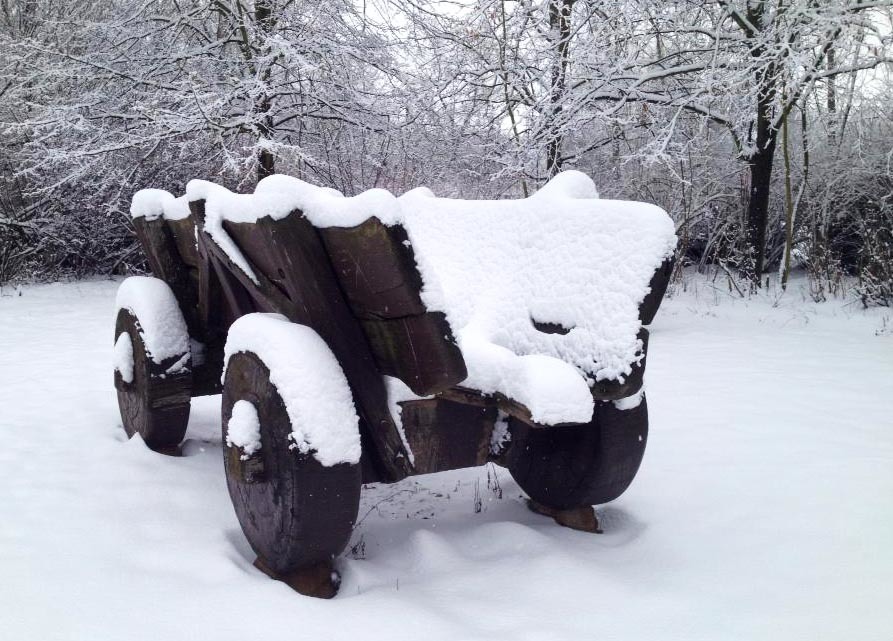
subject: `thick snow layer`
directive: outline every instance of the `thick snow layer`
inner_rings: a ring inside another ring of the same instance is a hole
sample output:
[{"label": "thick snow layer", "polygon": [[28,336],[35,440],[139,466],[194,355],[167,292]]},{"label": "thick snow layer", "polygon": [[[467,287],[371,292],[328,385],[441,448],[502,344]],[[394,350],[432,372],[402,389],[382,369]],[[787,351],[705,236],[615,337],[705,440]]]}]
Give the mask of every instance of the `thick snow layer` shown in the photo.
[{"label": "thick snow layer", "polygon": [[234,193],[219,185],[207,181],[193,180],[188,183],[186,193],[188,201],[205,200],[206,216],[233,222],[253,222],[268,216],[274,219],[281,219],[296,210],[301,210],[306,218],[316,227],[353,227],[374,216],[386,224],[392,224],[399,221],[400,210],[397,200],[389,191],[381,189],[372,189],[353,197],[345,197],[337,190],[313,185],[296,178],[283,175],[274,175],[260,180],[253,194],[240,194]]},{"label": "thick snow layer", "polygon": [[143,217],[149,220],[154,220],[160,217],[170,220],[177,220],[185,218],[191,214],[186,196],[175,197],[170,193],[161,189],[144,189],[135,193],[132,199],[130,211],[132,217],[136,218]]},{"label": "thick snow layer", "polygon": [[[673,222],[660,208],[642,203],[600,200],[592,180],[578,171],[562,172],[530,198],[521,200],[471,201],[435,198],[429,189],[417,188],[397,199],[387,191],[374,189],[352,198],[286,176],[274,175],[261,181],[253,194],[235,194],[211,182],[194,180],[187,185],[188,200],[205,199],[206,230],[240,268],[256,281],[249,265],[222,226],[222,221],[253,222],[266,215],[278,220],[299,208],[316,227],[352,227],[375,215],[386,224],[405,225],[424,283],[422,298],[429,309],[445,312],[469,368],[465,385],[487,393],[502,393],[527,406],[534,420],[546,424],[589,422],[593,405],[588,389],[592,380],[624,379],[641,357],[638,310],[655,269],[673,251],[676,241]],[[533,321],[561,325],[570,330],[564,334],[539,331]]]},{"label": "thick snow layer", "polygon": [[[852,302],[804,303],[796,282],[775,306],[777,293],[745,301],[732,300],[706,280],[692,282],[686,295],[666,301],[652,326],[648,379],[650,430],[646,455],[639,475],[622,498],[597,510],[605,534],[591,535],[562,528],[525,508],[520,491],[504,468],[477,468],[365,488],[351,547],[336,562],[344,582],[333,602],[303,598],[257,570],[230,503],[222,467],[220,397],[194,398],[182,458],[156,455],[123,433],[108,368],[116,283],[105,281],[22,287],[22,297],[0,288],[0,468],[4,472],[0,490],[0,637],[17,641],[149,641],[386,638],[391,641],[438,641],[577,641],[595,639],[634,641],[888,641],[893,624],[889,593],[893,572],[893,343],[889,310],[862,311]],[[476,487],[484,509],[474,512]]]},{"label": "thick snow layer", "polygon": [[122,332],[115,341],[113,353],[114,359],[114,369],[120,373],[122,380],[126,383],[132,383],[134,374],[134,358],[133,347],[130,335],[126,332]]},{"label": "thick snow layer", "polygon": [[284,402],[292,428],[291,438],[293,446],[303,453],[311,453],[324,467],[342,463],[359,463],[361,452],[358,420],[349,387],[340,365],[322,338],[309,327],[289,322],[285,317],[275,314],[250,314],[240,318],[231,326],[226,341],[224,362],[228,363],[231,356],[239,352],[253,352],[270,369],[270,379]]},{"label": "thick snow layer", "polygon": [[253,454],[260,450],[261,442],[260,423],[256,407],[248,400],[238,400],[233,405],[230,417],[226,427],[226,444],[231,447],[241,448],[243,453],[240,458],[245,461]]},{"label": "thick snow layer", "polygon": [[[466,360],[468,376],[463,385],[487,392],[500,392],[526,405],[537,422],[548,424],[590,421],[593,405],[586,380],[625,379],[640,356],[638,305],[647,293],[649,280],[660,263],[673,251],[676,241],[673,223],[660,208],[648,204],[598,199],[592,180],[578,172],[563,172],[530,199],[502,201],[469,201],[433,198],[423,192],[413,191],[400,198],[404,221],[424,283],[422,298],[428,308],[445,312]],[[533,321],[561,325],[567,333],[548,333],[538,330]]]},{"label": "thick snow layer", "polygon": [[127,309],[135,315],[139,322],[141,337],[149,355],[155,363],[160,364],[165,360],[174,357],[184,357],[173,366],[171,372],[178,371],[189,364],[190,343],[186,324],[175,297],[169,286],[163,281],[154,277],[135,276],[125,279],[119,286],[116,298],[116,310]]}]

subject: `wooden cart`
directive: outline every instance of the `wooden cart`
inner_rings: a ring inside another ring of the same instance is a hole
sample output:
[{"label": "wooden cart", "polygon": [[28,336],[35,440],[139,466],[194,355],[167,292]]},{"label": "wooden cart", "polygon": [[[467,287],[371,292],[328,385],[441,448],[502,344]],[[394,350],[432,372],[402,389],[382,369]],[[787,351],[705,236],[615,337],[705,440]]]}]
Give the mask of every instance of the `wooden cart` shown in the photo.
[{"label": "wooden cart", "polygon": [[[427,310],[420,296],[422,283],[405,229],[398,225],[386,226],[374,217],[353,228],[316,228],[298,211],[277,220],[266,216],[248,224],[224,221],[222,226],[251,266],[251,278],[205,230],[205,202],[189,202],[189,215],[175,219],[136,217],[133,223],[154,275],[175,300],[189,339],[169,346],[161,359],[146,343],[146,327],[168,311],[120,304],[115,331],[116,345],[126,333],[132,355],[132,371],[115,371],[115,381],[124,427],[129,435],[139,434],[151,449],[174,454],[186,431],[191,397],[222,393],[225,470],[230,495],[242,528],[258,558],[256,566],[305,594],[330,597],[337,591],[338,581],[332,561],[346,546],[356,519],[362,483],[398,481],[408,476],[481,465],[491,460],[506,467],[530,499],[531,506],[578,530],[598,528],[591,506],[614,500],[628,487],[640,466],[647,439],[647,405],[644,399],[634,409],[620,410],[612,401],[632,396],[641,388],[644,359],[623,382],[603,381],[591,387],[596,406],[590,423],[556,428],[538,426],[525,406],[501,394],[486,395],[463,386],[467,368],[444,314]],[[238,318],[257,312],[273,312],[317,332],[340,364],[359,417],[362,456],[358,464],[322,465],[315,457],[286,446],[291,428],[287,408],[261,355],[242,350],[223,362],[228,330]],[[257,409],[261,447],[247,456],[243,449],[227,444],[226,431],[236,403],[246,399]],[[673,267],[669,258],[655,273],[639,311],[642,324],[648,326],[657,311]],[[397,377],[422,399],[403,402],[399,428],[389,408],[384,376]],[[505,447],[493,447],[494,430],[507,428],[511,438]],[[639,334],[647,347],[647,329]],[[541,332],[561,331],[544,325]]]}]

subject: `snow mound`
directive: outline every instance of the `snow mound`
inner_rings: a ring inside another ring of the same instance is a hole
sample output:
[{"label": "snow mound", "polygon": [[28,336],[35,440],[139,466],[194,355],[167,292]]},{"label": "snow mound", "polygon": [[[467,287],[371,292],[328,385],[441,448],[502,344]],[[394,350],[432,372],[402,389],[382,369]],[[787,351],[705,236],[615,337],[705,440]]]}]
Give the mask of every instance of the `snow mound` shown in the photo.
[{"label": "snow mound", "polygon": [[429,310],[445,312],[465,359],[469,375],[462,385],[488,393],[501,393],[527,406],[534,420],[544,424],[589,422],[593,406],[589,385],[592,381],[623,380],[642,357],[638,306],[647,293],[649,281],[660,264],[676,247],[674,224],[661,208],[643,203],[597,199],[593,182],[580,172],[564,172],[527,200],[473,201],[433,198],[415,190],[399,198],[405,227],[424,283],[421,298]]},{"label": "snow mound", "polygon": [[[124,280],[118,288],[116,299],[116,315],[120,309],[127,309],[137,318],[141,337],[149,356],[157,365],[172,357],[181,357],[169,370],[169,374],[180,370],[189,365],[190,347],[188,329],[176,299],[170,287],[163,281],[157,278],[141,276],[133,276]],[[116,341],[116,353],[119,348]]]},{"label": "snow mound", "polygon": [[302,453],[311,453],[323,466],[331,466],[341,463],[359,463],[361,452],[358,420],[349,386],[340,365],[323,339],[309,327],[289,322],[285,317],[277,314],[252,313],[240,318],[230,327],[226,342],[224,361],[227,365],[233,355],[240,352],[251,352],[260,358],[270,371],[270,379],[284,402],[292,428],[291,445]]},{"label": "snow mound", "polygon": [[253,454],[260,450],[261,444],[260,422],[256,408],[252,403],[246,400],[240,400],[233,404],[230,418],[227,423],[226,444],[231,447],[241,448],[243,452],[240,458],[245,461]]},{"label": "snow mound", "polygon": [[591,178],[582,172],[575,170],[568,170],[558,174],[531,197],[540,200],[554,197],[561,198],[584,199],[598,199],[599,195],[595,185]]},{"label": "snow mound", "polygon": [[177,198],[167,191],[159,189],[144,189],[135,193],[132,199],[130,211],[132,218],[138,218],[142,217],[149,221],[162,217],[167,220],[180,220],[188,217],[190,213],[187,196]]},{"label": "snow mound", "polygon": [[371,217],[376,217],[388,225],[400,222],[400,209],[396,197],[385,189],[371,189],[353,197],[346,197],[337,190],[316,186],[293,177],[277,174],[263,179],[258,183],[253,194],[238,194],[212,182],[200,180],[192,180],[187,184],[186,197],[189,201],[204,200],[206,217],[234,222],[255,222],[259,219],[268,216],[274,219],[283,218],[298,209],[315,227],[355,227]]}]

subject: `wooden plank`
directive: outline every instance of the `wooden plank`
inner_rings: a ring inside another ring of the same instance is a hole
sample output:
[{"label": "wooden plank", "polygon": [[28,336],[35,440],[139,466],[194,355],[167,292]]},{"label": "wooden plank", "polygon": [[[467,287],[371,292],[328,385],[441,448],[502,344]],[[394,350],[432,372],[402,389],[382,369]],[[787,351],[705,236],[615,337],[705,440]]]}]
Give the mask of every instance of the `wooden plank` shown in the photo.
[{"label": "wooden plank", "polygon": [[[282,285],[274,284],[264,271],[252,265],[258,283],[252,282],[204,232],[199,234],[199,247],[243,285],[262,310],[280,312],[292,321],[312,327],[325,341],[338,359],[351,388],[360,418],[364,442],[371,442],[375,447],[364,449],[364,455],[373,459],[372,467],[364,460],[367,476],[393,482],[405,477],[412,471],[398,431],[389,413],[384,383],[361,327],[349,308],[316,230],[298,211],[280,220],[259,219],[250,234],[243,234],[241,250],[246,256],[269,255],[267,269],[273,268]],[[190,204],[196,216],[203,216],[204,202],[198,201]]]},{"label": "wooden plank", "polygon": [[147,257],[153,275],[166,282],[173,292],[189,329],[190,336],[198,337],[202,335],[202,325],[196,309],[198,294],[194,287],[195,280],[190,275],[188,267],[181,258],[173,234],[162,218],[151,220],[141,217],[133,219],[135,231]]},{"label": "wooden plank", "polygon": [[190,216],[179,220],[167,220],[166,223],[171,232],[181,259],[185,263],[190,267],[197,268],[200,263],[200,258],[197,245],[197,237],[194,222]]},{"label": "wooden plank", "polygon": [[497,415],[496,407],[471,405],[439,398],[400,402],[403,429],[414,457],[414,470],[417,475],[486,464],[488,459],[490,439]]},{"label": "wooden plank", "polygon": [[225,231],[232,237],[236,244],[253,266],[255,274],[266,278],[264,286],[272,286],[288,298],[288,289],[285,282],[285,273],[277,261],[276,255],[270,251],[264,244],[264,236],[255,223],[235,223],[224,220],[223,225]]},{"label": "wooden plank", "polygon": [[256,224],[260,232],[259,243],[275,255],[278,266],[283,271],[285,288],[296,307],[292,320],[312,327],[326,342],[338,360],[351,388],[358,412],[363,419],[384,479],[397,481],[412,472],[398,432],[389,411],[383,378],[361,327],[351,310],[343,293],[317,230],[301,215],[296,212],[282,219],[261,218]]},{"label": "wooden plank", "polygon": [[383,373],[399,378],[417,395],[424,396],[443,391],[459,383],[467,377],[467,370],[459,347],[452,339],[450,328],[444,315],[439,312],[429,312],[421,315],[385,320],[363,320],[362,324],[374,355]]},{"label": "wooden plank", "polygon": [[[204,346],[204,352],[200,361],[194,366],[193,377],[194,382],[193,395],[197,396],[214,394],[222,392],[221,378],[223,370],[223,355],[227,331],[235,317],[227,307],[228,298],[221,283],[218,271],[214,266],[214,250],[219,249],[204,232],[196,234],[196,248],[199,259],[199,266],[195,271],[197,284],[197,298],[196,313],[203,331],[201,340]],[[192,229],[203,229],[204,221],[204,203],[200,201],[190,202]],[[236,296],[230,291],[230,297]]]},{"label": "wooden plank", "polygon": [[334,269],[355,315],[362,319],[389,319],[422,314],[426,311],[420,297],[422,282],[416,267],[414,254],[405,231],[401,226],[385,226],[378,218],[372,217],[360,225],[352,228],[327,228],[319,230]]}]

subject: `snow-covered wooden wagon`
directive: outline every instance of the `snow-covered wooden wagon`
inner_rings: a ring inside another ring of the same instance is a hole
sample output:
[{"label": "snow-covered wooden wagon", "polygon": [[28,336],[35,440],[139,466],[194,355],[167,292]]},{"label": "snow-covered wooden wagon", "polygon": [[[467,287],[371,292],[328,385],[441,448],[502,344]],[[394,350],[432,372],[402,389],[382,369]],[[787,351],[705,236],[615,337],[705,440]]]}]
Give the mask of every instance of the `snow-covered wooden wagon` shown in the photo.
[{"label": "snow-covered wooden wagon", "polygon": [[597,527],[591,506],[614,500],[628,487],[640,466],[647,438],[647,409],[642,387],[648,329],[668,283],[676,239],[672,222],[661,209],[646,204],[599,199],[591,180],[579,172],[564,172],[528,199],[497,201],[441,200],[422,187],[397,198],[381,189],[351,197],[278,174],[260,182],[253,194],[235,194],[210,182],[192,181],[179,199],[162,190],[142,190],[132,199],[134,225],[155,277],[131,277],[120,285],[115,335],[116,385],[124,428],[157,451],[175,452],[187,428],[191,397],[221,393],[226,479],[237,516],[262,570],[306,594],[331,597],[338,588],[332,561],[346,546],[356,518],[362,484],[496,462],[506,467],[537,509],[581,530]]}]

